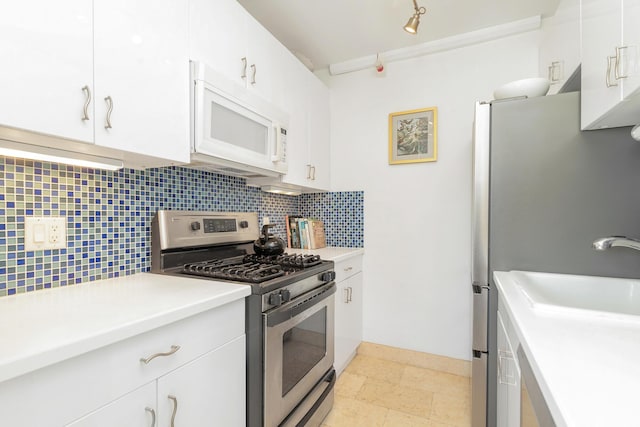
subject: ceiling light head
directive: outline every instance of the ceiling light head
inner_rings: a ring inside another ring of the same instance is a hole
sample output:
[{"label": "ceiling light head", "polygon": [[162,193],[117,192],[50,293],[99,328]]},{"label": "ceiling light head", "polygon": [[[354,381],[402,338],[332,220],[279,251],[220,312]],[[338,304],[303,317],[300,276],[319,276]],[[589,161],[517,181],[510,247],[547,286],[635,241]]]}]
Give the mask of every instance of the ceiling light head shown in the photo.
[{"label": "ceiling light head", "polygon": [[405,31],[411,34],[417,34],[418,28],[420,21],[420,15],[426,14],[426,9],[423,7],[418,7],[417,0],[413,0],[415,13],[409,20],[404,27]]}]

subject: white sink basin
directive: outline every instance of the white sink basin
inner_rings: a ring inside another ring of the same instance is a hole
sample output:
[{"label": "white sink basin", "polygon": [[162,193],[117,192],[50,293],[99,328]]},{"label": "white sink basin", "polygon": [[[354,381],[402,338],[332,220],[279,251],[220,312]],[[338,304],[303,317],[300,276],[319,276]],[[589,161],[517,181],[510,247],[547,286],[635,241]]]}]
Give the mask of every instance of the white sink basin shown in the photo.
[{"label": "white sink basin", "polygon": [[581,314],[587,314],[624,320],[640,321],[640,280],[603,277],[516,271],[511,271],[512,278],[528,299],[535,309],[544,310],[559,310]]}]

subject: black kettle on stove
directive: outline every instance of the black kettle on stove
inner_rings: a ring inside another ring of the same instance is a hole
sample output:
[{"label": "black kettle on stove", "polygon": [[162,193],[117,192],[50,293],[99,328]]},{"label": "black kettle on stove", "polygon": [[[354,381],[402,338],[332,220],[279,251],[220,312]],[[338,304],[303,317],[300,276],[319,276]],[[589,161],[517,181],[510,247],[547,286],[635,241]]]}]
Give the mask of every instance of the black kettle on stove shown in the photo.
[{"label": "black kettle on stove", "polygon": [[269,228],[274,227],[274,224],[263,224],[261,235],[254,243],[254,252],[259,255],[279,255],[283,253],[285,248],[285,244],[282,239],[269,233]]}]

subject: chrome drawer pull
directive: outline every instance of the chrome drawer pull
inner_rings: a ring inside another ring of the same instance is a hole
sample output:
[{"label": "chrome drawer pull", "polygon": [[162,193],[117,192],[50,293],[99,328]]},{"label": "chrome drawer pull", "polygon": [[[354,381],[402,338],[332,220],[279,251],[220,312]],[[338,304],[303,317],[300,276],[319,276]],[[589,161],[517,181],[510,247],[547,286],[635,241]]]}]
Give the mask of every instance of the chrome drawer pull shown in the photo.
[{"label": "chrome drawer pull", "polygon": [[178,345],[172,345],[170,351],[157,353],[152,355],[147,358],[141,358],[140,361],[146,364],[150,363],[151,361],[157,357],[164,356],[168,356],[172,355],[178,351],[181,347]]},{"label": "chrome drawer pull", "polygon": [[156,414],[154,409],[147,407],[146,406],[145,411],[151,414],[152,418],[152,420],[151,427],[155,427],[156,419]]},{"label": "chrome drawer pull", "polygon": [[350,271],[354,268],[350,266],[346,268],[344,268],[344,271],[346,272]]},{"label": "chrome drawer pull", "polygon": [[178,402],[176,397],[172,395],[168,395],[168,398],[173,401],[173,410],[171,418],[170,426],[173,427],[175,427],[175,419],[177,412],[178,406]]}]

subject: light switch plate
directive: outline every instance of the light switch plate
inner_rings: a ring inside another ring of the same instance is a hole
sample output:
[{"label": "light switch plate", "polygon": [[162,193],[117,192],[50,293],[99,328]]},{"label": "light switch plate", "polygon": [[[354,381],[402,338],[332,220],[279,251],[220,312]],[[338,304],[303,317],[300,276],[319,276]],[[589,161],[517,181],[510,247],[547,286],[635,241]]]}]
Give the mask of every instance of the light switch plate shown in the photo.
[{"label": "light switch plate", "polygon": [[66,217],[25,217],[25,250],[30,251],[37,250],[66,248]]}]

